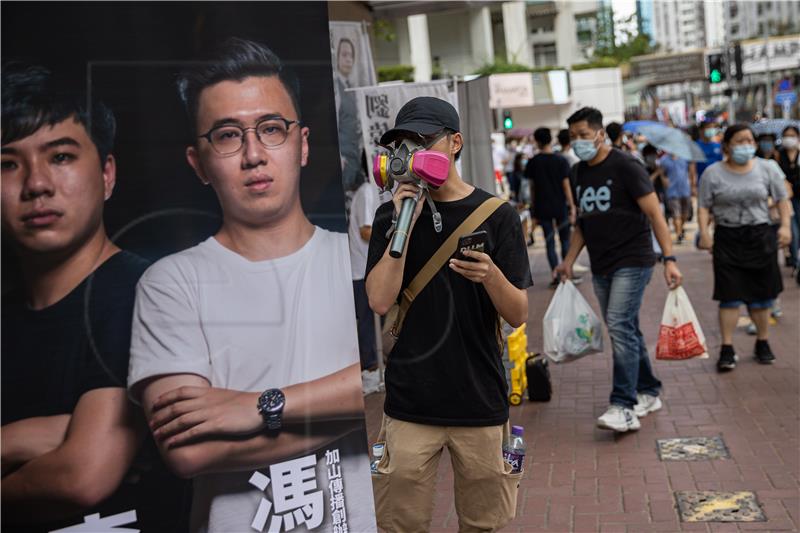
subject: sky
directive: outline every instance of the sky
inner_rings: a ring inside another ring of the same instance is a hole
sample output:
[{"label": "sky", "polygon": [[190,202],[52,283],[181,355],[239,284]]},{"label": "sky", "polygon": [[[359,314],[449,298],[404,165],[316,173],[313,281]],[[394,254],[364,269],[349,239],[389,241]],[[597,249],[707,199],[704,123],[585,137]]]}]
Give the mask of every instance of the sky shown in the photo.
[{"label": "sky", "polygon": [[[631,15],[636,13],[636,4],[635,0],[612,0],[612,8],[614,13],[615,31],[615,38],[618,44],[620,43],[624,35],[622,21],[629,17]],[[636,23],[634,21],[629,29],[635,34],[636,32]]]}]

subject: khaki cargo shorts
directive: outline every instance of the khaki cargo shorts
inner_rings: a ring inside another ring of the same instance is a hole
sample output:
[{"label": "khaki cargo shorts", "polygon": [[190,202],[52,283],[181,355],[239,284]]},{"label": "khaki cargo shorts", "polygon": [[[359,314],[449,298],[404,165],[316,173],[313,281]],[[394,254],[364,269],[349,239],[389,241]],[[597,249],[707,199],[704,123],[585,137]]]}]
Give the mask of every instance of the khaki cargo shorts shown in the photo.
[{"label": "khaki cargo shorts", "polygon": [[433,508],[436,477],[439,460],[445,446],[450,453],[454,476],[455,507],[459,516],[459,532],[490,532],[501,528],[515,517],[517,494],[522,473],[512,474],[511,467],[502,458],[502,444],[508,435],[508,424],[486,427],[469,427],[433,426],[405,422],[384,415],[377,442],[385,442],[385,450],[376,472],[372,475],[377,521],[380,528],[389,533],[420,533],[429,531]]}]

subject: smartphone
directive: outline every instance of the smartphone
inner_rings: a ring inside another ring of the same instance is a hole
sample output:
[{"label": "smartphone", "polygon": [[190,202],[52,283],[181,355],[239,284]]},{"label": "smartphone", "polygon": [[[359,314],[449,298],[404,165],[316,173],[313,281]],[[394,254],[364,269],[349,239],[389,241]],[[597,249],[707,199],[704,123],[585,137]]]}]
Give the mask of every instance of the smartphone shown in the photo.
[{"label": "smartphone", "polygon": [[474,261],[476,260],[463,255],[464,251],[469,250],[481,252],[485,252],[485,247],[487,239],[487,232],[483,230],[459,237],[457,248],[456,252],[454,256],[456,259]]}]

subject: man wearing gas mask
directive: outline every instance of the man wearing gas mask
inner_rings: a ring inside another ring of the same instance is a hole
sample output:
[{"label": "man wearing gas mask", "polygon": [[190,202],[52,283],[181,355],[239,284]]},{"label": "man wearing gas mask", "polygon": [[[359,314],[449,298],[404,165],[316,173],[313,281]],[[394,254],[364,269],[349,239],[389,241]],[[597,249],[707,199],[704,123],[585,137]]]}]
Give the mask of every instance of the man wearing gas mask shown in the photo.
[{"label": "man wearing gas mask", "polygon": [[[378,524],[389,532],[416,532],[429,530],[438,460],[444,447],[448,447],[455,475],[455,501],[460,531],[488,531],[498,529],[513,518],[519,478],[503,460],[501,450],[508,419],[507,387],[497,334],[501,318],[516,328],[526,320],[528,309],[527,288],[533,284],[519,218],[513,207],[464,182],[455,165],[464,144],[456,110],[446,101],[430,97],[418,97],[405,104],[398,113],[394,128],[383,135],[380,143],[391,150],[391,155],[376,158],[373,169],[378,185],[386,189],[399,182],[392,201],[379,207],[372,230],[367,265],[367,291],[372,309],[384,316],[397,301],[400,305],[400,318],[393,323],[397,341],[388,357],[384,414],[379,441],[385,441],[385,452],[373,476]],[[469,246],[460,247],[454,258],[455,241],[466,234],[477,235]],[[416,206],[409,212],[408,199],[416,200]],[[418,277],[427,272],[427,278],[421,284]]]}]

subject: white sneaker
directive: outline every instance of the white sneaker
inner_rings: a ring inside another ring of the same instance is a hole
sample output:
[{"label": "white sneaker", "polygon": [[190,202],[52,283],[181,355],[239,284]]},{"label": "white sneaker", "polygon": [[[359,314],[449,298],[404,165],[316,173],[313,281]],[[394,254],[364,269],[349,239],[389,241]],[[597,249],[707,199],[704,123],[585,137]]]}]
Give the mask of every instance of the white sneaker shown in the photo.
[{"label": "white sneaker", "polygon": [[380,390],[380,370],[370,371],[365,370],[361,372],[362,378],[362,390],[364,395],[367,395],[376,392]]},{"label": "white sneaker", "polygon": [[640,393],[637,396],[637,403],[634,407],[635,415],[640,418],[645,416],[649,413],[654,412],[662,408],[662,403],[659,397]]},{"label": "white sneaker", "polygon": [[626,408],[621,406],[612,404],[603,415],[597,419],[597,426],[600,428],[613,430],[619,432],[626,432],[630,430],[636,430],[640,429],[640,423],[633,409]]},{"label": "white sneaker", "polygon": [[573,272],[573,273],[578,275],[587,273],[589,270],[589,268],[576,262],[577,263],[574,263],[572,268]]}]

